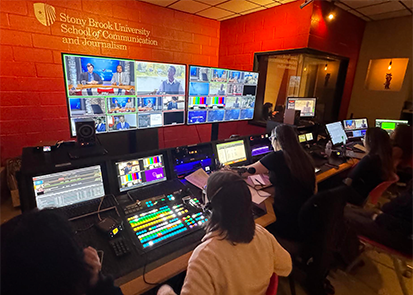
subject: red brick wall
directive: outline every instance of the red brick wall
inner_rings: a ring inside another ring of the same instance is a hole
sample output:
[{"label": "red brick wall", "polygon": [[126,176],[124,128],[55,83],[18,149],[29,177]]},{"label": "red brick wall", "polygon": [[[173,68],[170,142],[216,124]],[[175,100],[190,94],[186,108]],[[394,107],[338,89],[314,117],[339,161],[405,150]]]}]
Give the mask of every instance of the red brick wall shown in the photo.
[{"label": "red brick wall", "polygon": [[[364,30],[365,22],[353,15],[335,7],[336,18],[332,22],[325,21],[325,16],[329,14],[333,6],[325,1],[318,0],[302,9],[299,8],[303,1],[297,1],[221,22],[221,29],[219,59],[219,66],[226,68],[240,68],[244,70],[253,70],[254,52],[261,52],[294,49],[308,47],[350,58],[340,112],[341,120],[346,116],[352,89],[356,66]],[[234,123],[228,128],[231,132],[244,135],[251,131],[252,127],[245,122]],[[220,126],[219,138],[226,138],[229,133],[224,126],[231,123],[225,123]],[[254,133],[259,133],[260,129],[256,128]]]},{"label": "red brick wall", "polygon": [[[315,1],[314,8],[311,24],[308,47],[331,53],[349,58],[349,62],[339,115],[339,119],[345,119],[347,115],[347,111],[349,106],[356,68],[364,32],[366,22],[352,14],[337,8],[329,2],[319,1]],[[326,18],[332,11],[336,18],[329,22]]]},{"label": "red brick wall", "polygon": [[[70,138],[61,56],[61,52],[97,55],[164,62],[218,66],[218,58],[220,26],[219,22],[159,7],[133,0],[57,0],[43,1],[55,7],[57,16],[56,22],[48,27],[42,25],[34,16],[33,3],[42,1],[9,1],[1,0],[0,5],[0,56],[1,60],[0,73],[0,126],[1,160],[19,155],[23,146],[33,146],[42,142],[51,142]],[[61,33],[59,15],[60,11],[75,17],[85,18],[89,16],[101,21],[121,22],[132,27],[143,27],[151,32],[151,37],[158,41],[158,46],[154,46],[117,42],[127,46],[127,51],[62,44],[62,37],[76,37]],[[159,128],[159,148],[189,144],[210,140],[211,125],[207,124],[198,126],[182,126]]]}]

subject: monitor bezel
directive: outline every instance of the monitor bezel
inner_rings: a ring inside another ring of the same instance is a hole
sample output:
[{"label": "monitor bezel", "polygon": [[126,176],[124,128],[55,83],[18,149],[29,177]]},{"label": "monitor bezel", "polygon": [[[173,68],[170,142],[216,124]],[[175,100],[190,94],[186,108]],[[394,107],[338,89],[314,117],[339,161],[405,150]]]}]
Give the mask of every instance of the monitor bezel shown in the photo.
[{"label": "monitor bezel", "polygon": [[[65,87],[66,105],[68,117],[70,132],[70,137],[73,138],[77,137],[73,133],[69,99],[74,98],[89,98],[84,96],[69,96],[68,89],[66,71],[65,62],[64,57],[68,55],[73,56],[98,58],[111,59],[134,62],[136,72],[136,62],[142,62],[173,65],[180,65],[185,67],[185,81],[189,80],[188,79],[188,65],[184,63],[172,63],[153,61],[144,59],[140,60],[107,56],[103,56],[83,54],[76,54],[64,52],[61,52],[62,67],[63,71],[63,75]],[[186,92],[180,96],[184,96],[185,100],[185,105],[182,110],[184,113],[184,122],[177,124],[164,125],[164,115],[163,117],[164,110],[161,110],[162,114],[162,126],[151,127],[141,128],[138,127],[138,115],[139,111],[136,111],[136,128],[124,130],[110,131],[95,133],[98,136],[102,134],[109,134],[121,132],[135,131],[140,130],[156,128],[160,128],[174,126],[181,126],[186,125],[187,114],[188,93],[189,89],[188,83],[186,83],[184,91]],[[142,97],[143,96],[138,96],[137,91],[133,96],[137,102],[138,97]],[[135,91],[137,86],[137,78],[135,74]],[[109,95],[107,96],[101,96],[101,98],[105,98],[111,96]],[[107,118],[108,116],[105,112],[104,116]],[[118,97],[128,97],[126,95]],[[95,95],[90,97],[96,97]]]},{"label": "monitor bezel", "polygon": [[318,98],[316,97],[287,97],[286,102],[286,109],[290,109],[288,107],[288,102],[290,99],[299,100],[307,100],[311,99],[315,100],[314,116],[303,116],[300,110],[300,118],[315,118],[317,113],[316,110],[317,106],[317,102]]},{"label": "monitor bezel", "polygon": [[[138,153],[130,154],[120,157],[112,158],[111,163],[112,174],[114,177],[114,185],[116,188],[116,195],[126,194],[129,192],[143,188],[145,188],[156,184],[163,183],[171,179],[170,159],[169,154],[169,149],[160,149],[155,151],[147,151]],[[164,159],[164,168],[166,179],[162,181],[152,183],[124,190],[121,191],[121,187],[118,178],[117,168],[116,163],[120,162],[124,162],[152,156],[156,155],[162,155]]]},{"label": "monitor bezel", "polygon": [[[190,71],[191,67],[196,67],[213,69],[217,69],[231,71],[235,71],[249,73],[256,73],[260,76],[259,72],[253,71],[248,71],[236,69],[224,68],[204,66],[200,65],[188,64],[187,77],[187,82],[188,80],[187,87],[187,92],[186,115],[186,125],[190,126],[191,125],[213,124],[218,123],[236,122],[241,121],[249,121],[254,119],[254,113],[252,118],[250,119],[225,120],[225,112],[224,115],[224,119],[221,121],[208,122],[208,108],[204,109],[206,110],[206,118],[205,122],[199,123],[189,123],[189,98],[194,96],[190,96],[189,91],[190,75]],[[254,107],[253,109],[255,114],[255,105],[257,97],[258,85],[258,79],[255,88],[256,86],[254,98],[255,97]],[[246,85],[253,86],[255,85],[249,84],[244,84],[244,86]],[[242,109],[240,107],[240,118],[241,116],[241,111]],[[241,95],[237,97],[244,97],[244,95]],[[225,107],[223,110],[226,111]],[[208,95],[204,97],[209,97]],[[199,83],[203,83],[205,82],[201,82]],[[223,97],[227,97],[226,95]],[[215,95],[218,96],[220,95]]]},{"label": "monitor bezel", "polygon": [[[68,165],[64,165],[55,169],[51,170],[43,170],[38,173],[30,173],[25,175],[26,181],[25,183],[30,187],[27,197],[21,196],[22,208],[23,211],[32,209],[37,208],[37,203],[33,185],[33,177],[38,177],[51,174],[64,172],[72,170],[86,168],[96,166],[100,166],[101,170],[104,190],[105,196],[111,193],[110,187],[109,176],[109,172],[107,166],[107,161],[105,160],[103,161],[102,160],[92,163],[87,163],[86,166],[84,162],[82,163],[76,163]],[[63,208],[67,206],[65,206],[57,208]],[[87,200],[83,202],[91,201]],[[76,204],[83,203],[80,202]]]},{"label": "monitor bezel", "polygon": [[219,160],[218,153],[217,145],[220,144],[243,140],[244,144],[245,155],[246,159],[244,161],[231,164],[224,166],[231,166],[229,167],[235,166],[239,166],[244,164],[248,164],[250,160],[250,154],[249,150],[250,150],[249,146],[249,142],[246,137],[242,136],[243,137],[229,138],[231,139],[220,140],[212,142],[215,156],[215,162],[216,160],[215,166],[218,170],[221,165],[222,165]]}]

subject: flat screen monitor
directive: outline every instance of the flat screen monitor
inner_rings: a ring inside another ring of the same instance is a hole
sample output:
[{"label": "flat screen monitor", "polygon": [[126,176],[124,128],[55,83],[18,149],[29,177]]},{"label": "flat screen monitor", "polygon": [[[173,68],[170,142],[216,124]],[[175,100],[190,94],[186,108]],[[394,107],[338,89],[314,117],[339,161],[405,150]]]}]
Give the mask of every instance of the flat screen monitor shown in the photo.
[{"label": "flat screen monitor", "polygon": [[346,134],[349,139],[356,139],[364,137],[366,133],[366,131],[368,127],[368,122],[367,118],[362,118],[360,119],[353,119],[343,120],[343,124]]},{"label": "flat screen monitor", "polygon": [[246,152],[244,140],[235,140],[235,141],[220,143],[216,144],[216,147],[218,159],[219,163],[223,165],[231,165],[237,163],[244,162],[247,160],[246,156]]},{"label": "flat screen monitor", "polygon": [[206,144],[191,145],[189,146],[177,147],[171,150],[172,161],[174,165],[174,172],[178,178],[182,178],[195,171],[201,168],[207,173],[211,173],[214,169],[214,154],[211,142]]},{"label": "flat screen monitor", "polygon": [[310,132],[308,133],[303,133],[298,135],[298,139],[300,143],[307,143],[305,144],[312,142],[314,140],[313,135],[314,134]]},{"label": "flat screen monitor", "polygon": [[115,163],[117,176],[119,187],[120,192],[125,191],[160,182],[167,180],[164,159],[162,154],[158,155],[144,157]]},{"label": "flat screen monitor", "polygon": [[288,97],[287,102],[287,109],[300,110],[300,117],[314,117],[315,115],[316,103],[316,98],[304,98],[292,97]]},{"label": "flat screen monitor", "polygon": [[398,125],[408,125],[408,121],[406,120],[394,120],[380,119],[376,119],[375,124],[375,126],[381,128],[385,130],[390,134],[391,133],[395,130]]},{"label": "flat screen monitor", "polygon": [[[186,104],[186,66],[184,65],[148,62],[111,58],[81,55],[62,54],[65,75],[65,79],[68,101],[68,109],[72,136],[76,136],[75,120],[88,118],[94,120],[97,134],[158,127],[172,125],[180,125],[184,124]],[[166,111],[172,114],[165,115]]]},{"label": "flat screen monitor", "polygon": [[326,127],[331,139],[333,145],[344,143],[347,141],[347,137],[342,125],[341,122],[333,122],[335,123],[326,124]]},{"label": "flat screen monitor", "polygon": [[253,119],[258,79],[258,73],[224,69],[195,66],[190,66],[189,73],[188,120],[188,124],[193,124],[248,120]]},{"label": "flat screen monitor", "polygon": [[101,169],[100,165],[96,165],[89,167],[81,168],[58,172],[45,175],[36,176],[32,178],[37,208],[41,209],[49,207],[62,207],[90,200],[104,196],[105,194]]},{"label": "flat screen monitor", "polygon": [[253,158],[257,157],[262,156],[272,151],[273,151],[272,143],[271,142],[268,134],[261,134],[263,135],[250,136],[249,139],[249,143],[250,147],[251,155]]}]

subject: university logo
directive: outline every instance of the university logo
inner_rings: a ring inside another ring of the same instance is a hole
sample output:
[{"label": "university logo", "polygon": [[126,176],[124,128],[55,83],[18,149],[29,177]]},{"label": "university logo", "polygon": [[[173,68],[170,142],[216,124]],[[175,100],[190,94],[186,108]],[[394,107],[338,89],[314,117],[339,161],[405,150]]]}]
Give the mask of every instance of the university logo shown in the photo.
[{"label": "university logo", "polygon": [[33,6],[35,15],[38,21],[45,26],[49,26],[53,24],[56,18],[56,14],[55,9],[53,6],[43,3],[34,3]]}]

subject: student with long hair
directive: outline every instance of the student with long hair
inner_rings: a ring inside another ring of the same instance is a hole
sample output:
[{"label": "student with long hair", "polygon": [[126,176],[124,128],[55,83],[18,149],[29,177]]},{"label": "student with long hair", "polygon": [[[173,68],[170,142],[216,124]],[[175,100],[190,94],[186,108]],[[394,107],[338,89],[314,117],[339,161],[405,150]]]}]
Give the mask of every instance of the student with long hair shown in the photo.
[{"label": "student with long hair", "polygon": [[270,139],[275,151],[267,155],[257,162],[249,166],[255,168],[256,174],[270,173],[270,182],[275,186],[274,209],[277,219],[272,228],[276,234],[291,238],[295,238],[299,234],[298,221],[298,215],[302,206],[317,190],[315,174],[315,169],[312,158],[307,154],[298,141],[298,137],[295,131],[291,126],[285,125],[280,125],[273,130]]},{"label": "student with long hair", "polygon": [[353,193],[349,197],[348,201],[353,204],[358,205],[363,205],[370,192],[378,185],[382,182],[390,179],[394,173],[394,169],[392,155],[392,148],[389,135],[385,130],[377,127],[367,129],[364,142],[367,150],[367,154],[355,167],[350,173],[347,179],[343,182],[348,185],[353,189]]},{"label": "student with long hair", "polygon": [[406,125],[398,125],[394,131],[391,135],[391,137],[393,148],[393,163],[395,167],[402,169],[408,167],[412,167],[413,131],[413,127]]},{"label": "student with long hair", "polygon": [[121,295],[122,291],[114,285],[112,279],[103,277],[100,272],[101,264],[96,250],[90,247],[84,249],[78,246],[74,238],[69,222],[53,209],[47,209],[39,211],[25,213],[12,219],[1,226],[1,295],[23,295],[30,294],[53,295]]},{"label": "student with long hair", "polygon": [[[206,233],[201,243],[194,251],[188,263],[187,272],[181,295],[247,295],[251,294],[258,295],[266,294],[271,278],[274,273],[281,276],[286,276],[291,272],[292,266],[291,258],[287,251],[282,248],[273,236],[265,229],[259,225],[255,224],[252,213],[252,205],[251,194],[245,182],[241,177],[231,171],[221,171],[211,174],[207,183],[206,194],[209,201],[207,207],[211,212],[206,228]],[[158,295],[166,295],[175,294],[171,287],[164,285],[158,290]]]}]

